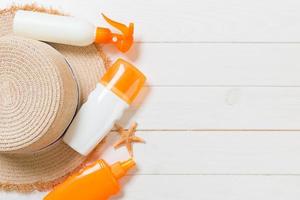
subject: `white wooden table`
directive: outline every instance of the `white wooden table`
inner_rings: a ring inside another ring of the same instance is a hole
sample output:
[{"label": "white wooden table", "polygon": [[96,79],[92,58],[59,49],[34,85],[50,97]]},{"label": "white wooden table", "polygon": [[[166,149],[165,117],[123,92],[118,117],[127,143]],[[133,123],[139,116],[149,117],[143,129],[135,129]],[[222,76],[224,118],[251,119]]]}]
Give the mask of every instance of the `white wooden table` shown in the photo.
[{"label": "white wooden table", "polygon": [[[96,24],[104,23],[100,16],[101,11],[114,19],[126,22],[135,21],[137,42],[132,50],[125,55],[118,54],[115,49],[109,46],[104,48],[112,59],[121,56],[136,64],[148,77],[148,83],[138,100],[122,121],[123,126],[136,119],[139,125],[137,134],[147,141],[146,145],[138,144],[134,146],[138,169],[123,181],[124,192],[114,199],[146,200],[203,200],[252,200],[256,199],[269,200],[299,200],[300,196],[300,0],[184,0],[180,1],[166,0],[150,0],[146,1],[130,0],[41,0],[37,2],[86,19]],[[0,200],[40,200],[44,193],[21,194],[0,192]],[[115,152],[109,144],[116,138],[112,135],[103,151],[103,157],[110,162],[127,156],[125,148]],[[1,0],[0,7],[4,7],[13,1]],[[29,3],[33,1],[22,0],[15,3]]]}]

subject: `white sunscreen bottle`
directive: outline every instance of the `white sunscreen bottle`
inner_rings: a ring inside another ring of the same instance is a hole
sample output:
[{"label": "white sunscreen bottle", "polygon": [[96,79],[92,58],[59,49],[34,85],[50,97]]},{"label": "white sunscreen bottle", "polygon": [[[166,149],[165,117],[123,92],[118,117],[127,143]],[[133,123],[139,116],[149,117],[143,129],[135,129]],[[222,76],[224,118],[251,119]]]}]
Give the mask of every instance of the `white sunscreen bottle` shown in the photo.
[{"label": "white sunscreen bottle", "polygon": [[140,91],[146,79],[144,75],[136,68],[129,63],[119,58],[108,70],[101,79],[94,90],[90,94],[86,103],[84,103],[70,125],[63,138],[63,141],[79,153],[83,155],[88,155],[105,136],[113,127],[116,120],[118,120],[122,115],[125,109],[127,109],[131,103],[136,97]]},{"label": "white sunscreen bottle", "polygon": [[115,28],[119,30],[123,34],[112,33],[109,29],[101,27],[97,27],[90,23],[84,20],[75,17],[67,16],[56,15],[38,12],[20,10],[16,12],[13,22],[13,30],[14,34],[32,39],[44,41],[71,45],[78,46],[84,46],[92,44],[93,42],[100,43],[111,43],[115,45],[120,51],[125,52],[130,48],[133,42],[133,23],[130,23],[129,28],[123,24],[114,21],[108,18],[104,14],[103,16],[106,21]]}]

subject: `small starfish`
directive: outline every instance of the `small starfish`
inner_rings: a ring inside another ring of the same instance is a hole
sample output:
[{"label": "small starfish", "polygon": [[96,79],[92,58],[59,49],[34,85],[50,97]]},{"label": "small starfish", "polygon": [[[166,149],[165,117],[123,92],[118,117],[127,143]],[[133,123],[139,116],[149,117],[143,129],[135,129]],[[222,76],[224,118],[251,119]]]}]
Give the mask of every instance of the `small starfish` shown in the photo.
[{"label": "small starfish", "polygon": [[137,124],[135,121],[127,131],[123,128],[121,126],[117,125],[116,126],[118,132],[121,136],[120,140],[114,144],[114,148],[116,149],[123,145],[125,145],[131,157],[133,157],[133,153],[132,144],[134,142],[145,143],[145,142],[142,138],[135,136],[135,135]]}]

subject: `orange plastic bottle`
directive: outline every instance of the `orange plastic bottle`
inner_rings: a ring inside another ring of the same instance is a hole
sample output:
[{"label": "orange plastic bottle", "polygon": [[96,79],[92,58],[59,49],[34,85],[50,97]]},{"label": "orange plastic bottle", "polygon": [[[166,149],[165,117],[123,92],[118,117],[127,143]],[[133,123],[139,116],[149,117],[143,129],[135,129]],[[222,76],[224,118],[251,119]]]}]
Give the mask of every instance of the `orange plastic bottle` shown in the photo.
[{"label": "orange plastic bottle", "polygon": [[96,161],[95,163],[85,168],[76,174],[70,177],[63,183],[59,185],[51,192],[43,200],[107,200],[111,196],[115,194],[120,190],[120,186],[118,180],[126,174],[128,170],[135,166],[135,162],[131,159],[124,162],[118,162],[110,166],[103,160]]}]

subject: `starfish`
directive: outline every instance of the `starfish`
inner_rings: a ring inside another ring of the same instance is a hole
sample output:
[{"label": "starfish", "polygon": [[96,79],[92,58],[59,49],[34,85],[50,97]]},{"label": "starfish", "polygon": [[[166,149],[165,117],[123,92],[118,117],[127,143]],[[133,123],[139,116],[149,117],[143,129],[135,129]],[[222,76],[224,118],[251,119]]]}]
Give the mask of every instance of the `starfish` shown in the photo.
[{"label": "starfish", "polygon": [[118,125],[116,125],[117,131],[121,136],[120,140],[114,144],[114,148],[116,149],[123,145],[125,145],[131,157],[133,157],[133,153],[132,144],[134,142],[145,143],[145,142],[142,138],[135,136],[135,135],[137,124],[135,121],[128,130],[126,130],[120,126]]}]

